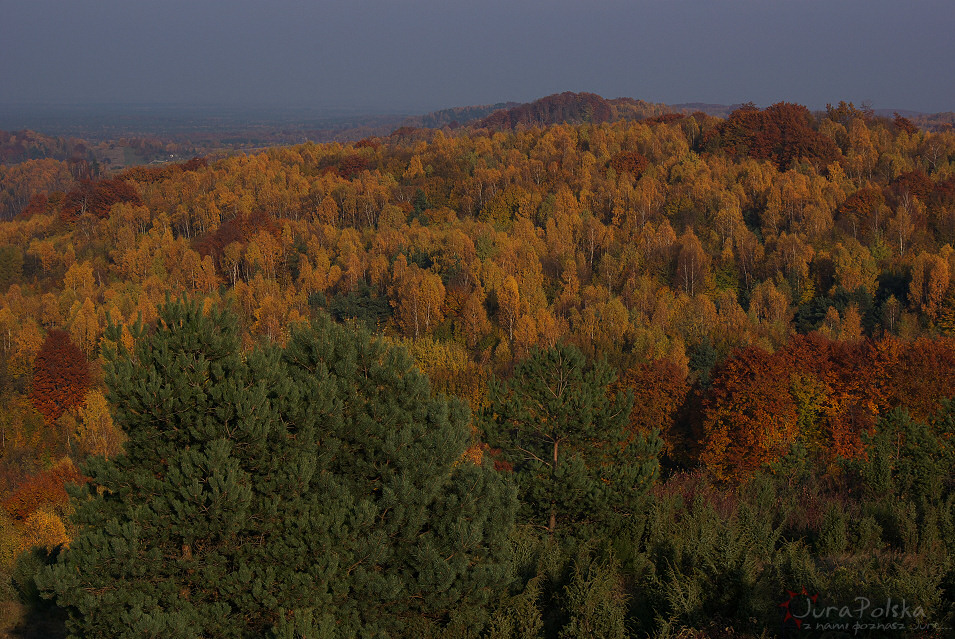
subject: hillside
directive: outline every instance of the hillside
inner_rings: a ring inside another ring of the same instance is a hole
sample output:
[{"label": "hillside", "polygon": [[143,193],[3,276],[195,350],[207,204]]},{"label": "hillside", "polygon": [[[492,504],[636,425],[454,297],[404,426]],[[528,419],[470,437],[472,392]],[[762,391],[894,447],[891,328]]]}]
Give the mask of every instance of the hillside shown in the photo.
[{"label": "hillside", "polygon": [[[3,528],[13,548],[56,547],[70,536],[63,485],[91,455],[116,456],[125,438],[107,405],[103,354],[117,344],[133,345],[136,321],[155,326],[166,298],[187,295],[209,309],[229,308],[236,316],[236,341],[246,353],[262,344],[287,345],[293,325],[327,314],[339,323],[361,325],[408,351],[435,391],[461,398],[473,411],[468,459],[489,458],[504,472],[521,472],[502,444],[491,444],[492,375],[504,381],[539,354],[566,345],[608,370],[597,396],[635,399],[622,440],[590,442],[599,452],[660,435],[662,478],[651,492],[661,513],[632,549],[598,570],[621,571],[614,597],[634,599],[631,622],[650,632],[663,617],[699,630],[718,617],[756,634],[747,617],[716,594],[705,594],[713,618],[675,604],[675,588],[691,577],[702,593],[721,592],[718,553],[689,537],[676,539],[680,518],[731,530],[765,504],[764,479],[792,509],[772,520],[781,532],[758,543],[733,536],[752,576],[754,610],[805,570],[782,562],[783,547],[812,569],[818,583],[844,594],[867,574],[866,556],[878,548],[881,575],[906,573],[942,620],[949,573],[929,570],[953,556],[949,399],[955,382],[955,132],[923,129],[904,117],[884,118],[843,103],[821,115],[795,104],[735,108],[726,118],[680,113],[643,101],[567,93],[504,109],[472,108],[434,113],[388,135],[371,135],[353,143],[309,143],[220,158],[131,168],[113,176],[77,175],[64,159],[29,160],[0,168],[4,221],[0,222],[0,487],[4,501]],[[880,497],[873,457],[889,449],[881,438],[906,430],[932,444],[925,454],[897,448]],[[570,583],[597,584],[569,569],[584,556],[567,555],[549,598],[526,604],[547,612]],[[667,552],[684,553],[688,577],[665,571]],[[848,533],[845,508],[867,524]],[[697,493],[712,496],[713,513],[692,499]],[[823,568],[834,561],[845,571],[830,577]],[[657,561],[653,579],[639,567]],[[596,539],[603,523],[586,520]]]}]

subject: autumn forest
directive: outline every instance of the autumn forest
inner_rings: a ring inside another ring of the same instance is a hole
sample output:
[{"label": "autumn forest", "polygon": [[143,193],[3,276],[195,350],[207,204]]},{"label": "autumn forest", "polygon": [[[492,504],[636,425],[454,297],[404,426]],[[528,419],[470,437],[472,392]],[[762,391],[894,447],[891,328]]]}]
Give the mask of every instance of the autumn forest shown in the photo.
[{"label": "autumn forest", "polygon": [[[407,126],[352,142],[309,143],[112,170],[75,157],[70,142],[49,139],[31,150],[6,133],[0,184],[0,566],[6,625],[79,637],[745,637],[810,636],[780,605],[811,592],[834,604],[890,597],[923,607],[917,636],[940,637],[955,623],[955,327],[955,132],[949,124],[888,117],[843,101],[817,113],[797,104],[743,105],[722,118],[638,101],[568,93],[429,128]],[[250,490],[242,510],[223,497],[189,511],[190,485],[233,498]],[[142,567],[165,562],[164,588],[151,590],[149,572],[119,565],[126,552]],[[146,516],[137,505],[154,499],[179,504]],[[268,509],[279,500],[306,527]],[[187,515],[195,530],[162,526]],[[321,588],[298,583],[308,573]],[[243,573],[247,589],[228,580]]]}]

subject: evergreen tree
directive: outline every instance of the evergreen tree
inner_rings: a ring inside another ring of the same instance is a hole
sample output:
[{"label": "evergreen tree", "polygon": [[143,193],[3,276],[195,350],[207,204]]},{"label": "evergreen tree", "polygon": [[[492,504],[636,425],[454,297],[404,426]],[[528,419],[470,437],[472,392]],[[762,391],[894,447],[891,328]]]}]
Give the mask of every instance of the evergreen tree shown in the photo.
[{"label": "evergreen tree", "polygon": [[305,397],[324,397],[316,406],[301,401],[287,419],[293,423],[306,424],[320,432],[319,472],[312,486],[313,508],[348,513],[349,517],[331,527],[321,547],[325,560],[337,566],[331,606],[342,636],[424,636],[445,624],[480,626],[490,594],[505,584],[509,572],[505,559],[514,516],[514,493],[486,461],[481,467],[463,459],[470,435],[468,409],[461,401],[431,394],[427,377],[416,369],[406,351],[337,326],[321,317],[311,329],[294,331],[284,355],[290,377]]},{"label": "evergreen tree", "polygon": [[132,354],[119,341],[106,351],[106,379],[116,422],[126,433],[125,453],[110,459],[92,458],[84,471],[91,481],[74,493],[78,534],[52,570],[38,576],[38,582],[70,611],[70,631],[82,637],[210,636],[235,637],[270,627],[282,588],[276,575],[284,558],[273,555],[284,531],[275,525],[297,496],[294,489],[304,475],[306,482],[315,450],[307,450],[312,437],[296,443],[277,410],[292,390],[280,371],[278,354],[256,351],[242,357],[235,317],[214,310],[205,314],[197,304],[167,303],[153,332],[140,331]]},{"label": "evergreen tree", "polygon": [[81,637],[214,637],[307,636],[311,637],[400,636],[409,619],[420,618],[437,627],[448,622],[452,612],[473,622],[490,589],[503,576],[506,540],[512,522],[513,497],[494,470],[460,460],[468,440],[467,413],[459,402],[431,396],[426,377],[411,366],[408,355],[322,319],[315,327],[295,331],[287,352],[271,347],[241,353],[235,317],[186,302],[167,303],[153,332],[140,331],[132,354],[120,345],[107,350],[107,381],[116,421],[128,435],[125,453],[109,460],[94,457],[85,470],[91,482],[74,493],[78,534],[56,565],[36,577],[40,587],[70,611],[70,631]]},{"label": "evergreen tree", "polygon": [[492,384],[490,406],[484,413],[483,424],[490,446],[500,450],[499,461],[513,470],[518,486],[521,521],[545,528],[551,533],[572,523],[598,529],[617,526],[640,507],[641,498],[658,476],[658,457],[662,444],[657,430],[645,435],[626,431],[633,399],[629,394],[611,397],[608,386],[615,380],[615,373],[603,360],[590,364],[575,346],[560,345],[548,350],[539,350],[517,366],[511,381]]},{"label": "evergreen tree", "polygon": [[588,637],[594,639],[623,639],[628,636],[626,625],[627,602],[617,564],[612,558],[604,562],[599,562],[585,555],[578,558],[575,563],[572,581],[565,589],[565,605],[569,619],[560,632],[560,639],[575,639],[581,637]]},{"label": "evergreen tree", "polygon": [[952,426],[955,403],[945,400],[941,409],[929,423],[914,419],[905,408],[897,408],[884,415],[878,423],[873,434],[862,433],[866,457],[848,464],[857,468],[859,474],[870,494],[874,497],[891,494],[917,502],[923,498],[935,501],[944,498],[946,485],[950,479],[953,466],[951,444],[954,431]]},{"label": "evergreen tree", "polygon": [[712,371],[718,360],[718,355],[711,338],[707,335],[696,345],[690,349],[689,364],[690,369],[696,373],[697,380],[701,388],[708,388],[711,382],[712,376]]}]

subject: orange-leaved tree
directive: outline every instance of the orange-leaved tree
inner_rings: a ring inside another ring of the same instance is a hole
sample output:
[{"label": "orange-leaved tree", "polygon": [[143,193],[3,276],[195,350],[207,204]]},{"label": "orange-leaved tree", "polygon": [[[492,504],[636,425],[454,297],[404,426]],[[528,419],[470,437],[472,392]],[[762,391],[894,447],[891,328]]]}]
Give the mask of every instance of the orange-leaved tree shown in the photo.
[{"label": "orange-leaved tree", "polygon": [[79,483],[84,480],[69,458],[65,459],[49,469],[41,471],[25,479],[18,488],[3,501],[3,507],[9,515],[19,520],[26,520],[29,516],[42,507],[61,508],[67,504],[68,498],[64,485],[68,483]]},{"label": "orange-leaved tree", "polygon": [[687,379],[687,371],[668,358],[647,361],[626,370],[614,385],[622,392],[629,390],[634,396],[634,402],[629,421],[630,436],[652,432],[656,428],[660,428],[667,451],[672,454],[677,445],[684,444],[672,429],[677,412],[683,404],[690,389]]},{"label": "orange-leaved tree", "polygon": [[778,460],[787,453],[798,434],[798,416],[790,391],[790,366],[784,358],[755,347],[749,347],[724,362],[714,374],[709,396],[705,403],[703,425],[704,437],[701,461],[721,481],[736,481],[745,479],[764,465]]}]

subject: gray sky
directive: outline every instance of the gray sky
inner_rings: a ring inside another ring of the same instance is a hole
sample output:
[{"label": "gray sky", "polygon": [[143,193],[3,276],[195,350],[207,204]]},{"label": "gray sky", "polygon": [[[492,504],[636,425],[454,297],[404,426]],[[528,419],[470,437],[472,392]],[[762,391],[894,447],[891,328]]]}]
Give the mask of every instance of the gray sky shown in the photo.
[{"label": "gray sky", "polygon": [[285,0],[0,0],[0,103],[161,103],[333,107],[421,112],[446,107],[514,100],[525,101],[563,90],[590,91],[609,97],[629,96],[656,102],[769,103],[787,99],[817,108],[839,100],[870,101],[874,107],[938,111],[955,110],[955,2],[947,0],[805,0],[548,0],[342,0],[338,2]]}]

